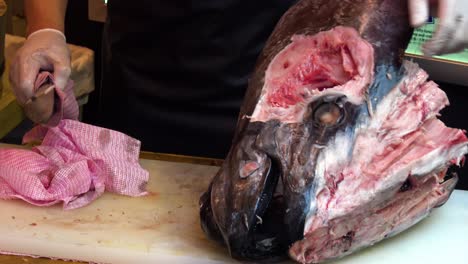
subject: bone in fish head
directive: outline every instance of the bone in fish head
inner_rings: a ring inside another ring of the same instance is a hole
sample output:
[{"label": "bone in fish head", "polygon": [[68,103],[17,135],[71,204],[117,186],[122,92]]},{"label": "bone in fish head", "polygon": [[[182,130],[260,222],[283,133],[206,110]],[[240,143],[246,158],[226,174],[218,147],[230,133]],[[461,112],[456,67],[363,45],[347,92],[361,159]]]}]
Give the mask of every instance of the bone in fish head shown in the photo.
[{"label": "bone in fish head", "polygon": [[287,256],[304,263],[316,263],[350,254],[409,228],[429,214],[432,209],[446,203],[457,181],[456,176],[446,179],[446,171],[450,166],[459,164],[468,150],[466,137],[463,131],[446,127],[437,117],[440,110],[449,104],[446,95],[416,64],[401,61],[401,54],[408,44],[412,31],[408,24],[407,0],[314,1],[304,0],[299,2],[284,15],[271,36],[260,58],[247,92],[232,147],[224,163],[200,201],[202,227],[208,235],[226,245],[233,257],[244,260],[270,260]]}]

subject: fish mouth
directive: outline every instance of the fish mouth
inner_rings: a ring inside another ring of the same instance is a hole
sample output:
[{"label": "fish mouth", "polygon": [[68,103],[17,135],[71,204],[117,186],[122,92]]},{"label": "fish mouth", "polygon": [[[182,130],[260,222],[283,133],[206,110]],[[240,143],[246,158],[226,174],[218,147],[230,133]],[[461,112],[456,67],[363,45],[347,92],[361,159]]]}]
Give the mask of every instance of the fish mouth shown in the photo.
[{"label": "fish mouth", "polygon": [[[282,191],[281,176],[282,174],[279,163],[273,158],[268,155],[265,160],[265,176],[262,188],[257,189],[253,195],[245,197],[242,201],[234,202],[234,200],[226,201],[226,208],[212,206],[218,199],[215,194],[214,187],[217,183],[212,183],[207,191],[202,196],[200,200],[201,209],[200,214],[202,221],[202,228],[207,235],[212,239],[228,247],[231,257],[243,261],[262,261],[269,262],[280,261],[288,258],[287,249],[292,242],[301,238],[299,237],[291,239],[287,233],[284,221],[286,210],[284,195]],[[247,204],[251,205],[243,208],[238,211],[225,212],[223,209],[236,207],[236,204]],[[224,215],[228,217],[220,219]],[[258,199],[251,200],[257,196]],[[229,199],[227,194],[225,199]]]},{"label": "fish mouth", "polygon": [[[283,193],[277,188],[282,174],[277,163],[274,159],[269,158],[271,164],[268,171],[268,175],[265,186],[259,196],[260,198],[256,208],[251,211],[239,216],[241,219],[235,220],[234,223],[242,221],[246,227],[250,225],[249,232],[244,234],[240,233],[231,233],[228,238],[231,255],[238,259],[247,260],[266,260],[271,261],[283,259],[287,257],[287,249],[290,243],[287,239],[285,231],[285,225],[283,221],[285,212],[285,205]],[[253,222],[248,220],[253,218]]]}]

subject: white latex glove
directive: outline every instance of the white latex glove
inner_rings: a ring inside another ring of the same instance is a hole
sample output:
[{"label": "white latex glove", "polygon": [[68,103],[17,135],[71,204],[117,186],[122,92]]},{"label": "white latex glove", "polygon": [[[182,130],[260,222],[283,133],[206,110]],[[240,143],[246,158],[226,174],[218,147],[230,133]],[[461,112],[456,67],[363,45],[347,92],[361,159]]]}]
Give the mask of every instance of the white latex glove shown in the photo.
[{"label": "white latex glove", "polygon": [[423,25],[428,20],[431,7],[437,8],[437,15],[439,22],[433,36],[430,40],[423,44],[422,49],[423,53],[428,56],[440,55],[462,51],[464,48],[468,48],[468,0],[409,0],[410,22],[413,27],[418,27]]},{"label": "white latex glove", "polygon": [[39,72],[42,70],[53,72],[56,87],[60,89],[64,89],[70,76],[71,70],[71,57],[70,52],[66,43],[66,39],[63,33],[54,29],[41,29],[29,35],[23,46],[18,50],[12,63],[9,76],[13,91],[18,101],[22,105],[33,96],[34,83]]}]

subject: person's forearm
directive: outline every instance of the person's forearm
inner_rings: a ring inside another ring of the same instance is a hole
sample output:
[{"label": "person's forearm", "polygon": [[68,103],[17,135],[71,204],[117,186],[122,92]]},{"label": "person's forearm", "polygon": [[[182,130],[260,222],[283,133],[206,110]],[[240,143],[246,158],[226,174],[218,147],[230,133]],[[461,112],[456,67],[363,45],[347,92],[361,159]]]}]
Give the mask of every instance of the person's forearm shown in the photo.
[{"label": "person's forearm", "polygon": [[68,0],[24,0],[26,20],[27,20],[27,35],[28,35],[40,29],[46,28],[50,28],[58,30],[64,33],[64,23],[67,4]]}]

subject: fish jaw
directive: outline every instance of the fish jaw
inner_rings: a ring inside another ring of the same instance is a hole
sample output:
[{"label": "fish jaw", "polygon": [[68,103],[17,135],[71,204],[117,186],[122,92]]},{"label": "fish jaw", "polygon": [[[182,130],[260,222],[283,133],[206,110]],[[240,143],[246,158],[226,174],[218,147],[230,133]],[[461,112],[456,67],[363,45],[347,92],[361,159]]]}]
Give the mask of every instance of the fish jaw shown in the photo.
[{"label": "fish jaw", "polygon": [[282,226],[281,215],[284,210],[280,210],[282,201],[273,197],[277,187],[281,172],[269,155],[257,146],[257,135],[270,128],[268,124],[256,123],[249,126],[246,132],[246,136],[241,139],[230,152],[222,167],[213,180],[208,191],[200,199],[202,229],[212,238],[227,246],[231,256],[240,260],[270,260],[287,258],[287,246],[291,243],[287,243],[283,237],[284,233],[278,226]]}]

